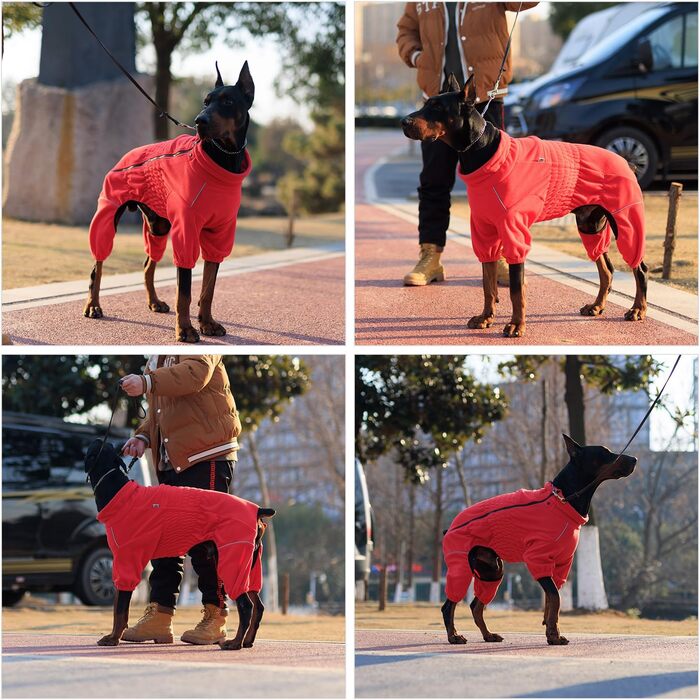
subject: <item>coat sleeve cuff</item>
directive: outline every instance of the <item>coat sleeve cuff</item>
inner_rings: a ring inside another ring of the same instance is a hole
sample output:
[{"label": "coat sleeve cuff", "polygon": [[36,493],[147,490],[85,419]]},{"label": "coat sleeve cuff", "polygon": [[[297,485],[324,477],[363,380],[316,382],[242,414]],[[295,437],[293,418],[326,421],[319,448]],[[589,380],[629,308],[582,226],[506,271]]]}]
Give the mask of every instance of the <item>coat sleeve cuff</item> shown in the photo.
[{"label": "coat sleeve cuff", "polygon": [[416,67],[416,63],[418,56],[423,52],[420,50],[416,50],[411,54],[411,58],[410,58],[412,66]]},{"label": "coat sleeve cuff", "polygon": [[142,441],[148,446],[150,446],[150,442],[149,438],[145,435],[141,434],[137,434],[133,437]]},{"label": "coat sleeve cuff", "polygon": [[152,380],[151,376],[147,374],[148,375],[143,375],[143,377],[145,381],[145,389],[144,393],[147,394],[152,392]]}]

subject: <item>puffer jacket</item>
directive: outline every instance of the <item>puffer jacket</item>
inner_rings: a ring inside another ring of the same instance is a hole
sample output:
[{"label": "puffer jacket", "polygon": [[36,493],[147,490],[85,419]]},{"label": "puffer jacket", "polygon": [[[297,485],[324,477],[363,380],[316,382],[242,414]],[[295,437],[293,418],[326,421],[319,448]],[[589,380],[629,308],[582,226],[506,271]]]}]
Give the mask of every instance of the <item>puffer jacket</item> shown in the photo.
[{"label": "puffer jacket", "polygon": [[[521,11],[537,6],[538,2],[463,2],[458,5],[460,24],[458,36],[463,75],[466,79],[471,72],[475,72],[475,84],[479,102],[488,99],[487,92],[493,89],[503,58],[509,34],[505,11],[516,12],[521,5]],[[442,86],[448,23],[445,2],[408,2],[398,24],[397,44],[401,59],[410,67],[417,67],[417,81],[426,98],[439,94]],[[512,77],[511,56],[510,51],[499,86],[502,91],[497,97],[502,98]]]},{"label": "puffer jacket", "polygon": [[145,440],[153,450],[154,462],[158,462],[158,450],[162,440],[170,462],[176,471],[180,472],[201,461],[214,459],[238,450],[238,437],[241,432],[241,424],[227,374],[220,355],[158,355],[155,369],[150,363],[144,373],[146,393],[149,403],[147,418],[136,428],[135,435]]}]

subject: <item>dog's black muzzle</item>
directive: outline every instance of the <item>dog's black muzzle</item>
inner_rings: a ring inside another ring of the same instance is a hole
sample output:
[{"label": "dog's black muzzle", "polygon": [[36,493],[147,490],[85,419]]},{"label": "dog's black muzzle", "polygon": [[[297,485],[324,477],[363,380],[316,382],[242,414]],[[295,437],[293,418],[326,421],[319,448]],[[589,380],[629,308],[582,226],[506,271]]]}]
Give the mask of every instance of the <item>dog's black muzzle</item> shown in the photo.
[{"label": "dog's black muzzle", "polygon": [[401,125],[404,135],[414,140],[420,140],[421,138],[418,128],[414,119],[413,115],[408,115],[401,120]]}]

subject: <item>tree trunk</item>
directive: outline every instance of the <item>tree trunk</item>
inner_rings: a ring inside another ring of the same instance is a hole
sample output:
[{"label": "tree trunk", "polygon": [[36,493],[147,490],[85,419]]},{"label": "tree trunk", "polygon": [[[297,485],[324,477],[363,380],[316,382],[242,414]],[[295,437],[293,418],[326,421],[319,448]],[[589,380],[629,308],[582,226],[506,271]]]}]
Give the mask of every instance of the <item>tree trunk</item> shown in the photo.
[{"label": "tree trunk", "polygon": [[538,483],[540,485],[544,484],[547,478],[548,472],[547,428],[548,414],[548,398],[547,393],[548,385],[546,379],[543,379],[541,383],[542,391],[542,405],[541,428],[541,453],[540,476]]},{"label": "tree trunk", "polygon": [[[263,590],[264,603],[267,610],[271,612],[277,612],[279,608],[277,555],[275,535],[273,521],[269,519],[264,539],[264,548],[267,560],[265,583]],[[265,474],[259,458],[255,436],[255,431],[247,433],[247,440],[251,457],[259,482],[263,507],[271,507],[270,499]]]},{"label": "tree trunk", "polygon": [[463,465],[461,457],[463,452],[461,450],[454,455],[454,461],[464,498],[465,507],[469,507],[471,504],[470,496],[468,487],[464,473]]},{"label": "tree trunk", "polygon": [[571,437],[582,446],[586,444],[584,405],[584,397],[583,386],[581,378],[581,362],[579,357],[575,355],[567,355],[565,359],[565,401],[567,408],[569,423],[569,429]]},{"label": "tree trunk", "polygon": [[[167,43],[166,45],[156,45],[156,87],[155,100],[161,109],[169,112],[170,89],[172,80],[171,71],[172,49]],[[169,121],[165,118],[160,116],[160,114],[154,107],[154,128],[155,136],[158,141],[169,139]]]},{"label": "tree trunk", "polygon": [[415,502],[416,484],[410,481],[409,488],[409,528],[408,541],[407,564],[407,586],[413,601],[413,575],[414,553],[415,531]]},{"label": "tree trunk", "polygon": [[436,471],[436,502],[435,507],[434,530],[433,557],[433,566],[432,579],[430,591],[430,603],[438,603],[440,598],[440,582],[442,566],[442,553],[441,549],[442,531],[442,488],[443,470],[439,466]]}]

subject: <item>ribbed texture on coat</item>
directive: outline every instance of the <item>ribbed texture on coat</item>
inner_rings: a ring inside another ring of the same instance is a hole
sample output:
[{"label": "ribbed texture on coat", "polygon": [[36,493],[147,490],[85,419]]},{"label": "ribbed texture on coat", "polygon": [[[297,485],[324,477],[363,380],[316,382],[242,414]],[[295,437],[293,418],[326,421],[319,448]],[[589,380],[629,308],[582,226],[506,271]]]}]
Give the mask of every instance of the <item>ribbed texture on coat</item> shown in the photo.
[{"label": "ribbed texture on coat", "polygon": [[[617,247],[630,268],[636,268],[643,259],[645,244],[644,209],[642,193],[635,176],[628,164],[622,157],[599,147],[542,140],[536,137],[513,138],[501,130],[501,141],[495,154],[484,166],[469,174],[457,173],[466,184],[471,210],[471,233],[474,252],[481,262],[494,262],[503,255],[509,264],[524,263],[531,246],[530,228],[534,223],[564,216],[576,208],[585,205],[600,205],[614,216],[618,230]],[[610,248],[612,228],[607,224],[599,234],[579,234],[590,259],[594,261]]]},{"label": "ribbed texture on coat", "polygon": [[[580,527],[589,519],[580,515],[573,507],[554,496],[552,484],[548,482],[543,488],[536,490],[522,490],[488,499],[462,511],[453,521],[443,539],[443,553],[447,568],[446,596],[451,600],[457,602],[463,599],[473,576],[467,557],[473,546],[483,546],[494,550],[501,559],[508,562],[524,562],[534,579],[551,576],[558,588],[563,585],[569,572],[578,541]],[[475,582],[475,595],[486,605],[494,598],[500,582],[484,582],[476,577]]]},{"label": "ribbed texture on coat", "polygon": [[134,590],[148,561],[155,558],[182,556],[195,545],[210,540],[216,543],[219,554],[218,573],[229,596],[234,599],[248,590],[259,590],[262,583],[261,566],[251,574],[257,525],[258,505],[235,496],[214,491],[165,485],[146,487],[129,481],[98,514],[97,519],[105,525],[109,545],[114,557],[113,578],[117,590]]}]

